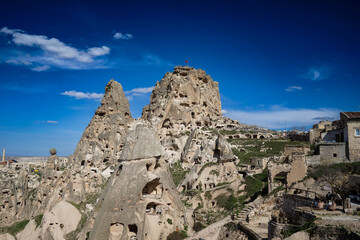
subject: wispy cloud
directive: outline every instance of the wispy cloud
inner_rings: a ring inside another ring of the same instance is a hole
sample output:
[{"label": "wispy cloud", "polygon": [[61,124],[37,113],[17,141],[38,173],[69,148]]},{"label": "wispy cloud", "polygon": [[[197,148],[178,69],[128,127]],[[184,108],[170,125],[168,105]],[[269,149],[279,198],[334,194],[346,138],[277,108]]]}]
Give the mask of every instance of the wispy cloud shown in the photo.
[{"label": "wispy cloud", "polygon": [[126,96],[129,101],[132,101],[134,96],[143,96],[148,93],[151,93],[154,87],[146,87],[142,88],[137,88],[127,91],[124,92]]},{"label": "wispy cloud", "polygon": [[235,110],[229,109],[225,109],[226,113],[224,115],[233,119],[235,119],[243,123],[252,125],[256,125],[272,129],[278,129],[286,127],[301,126],[310,126],[317,122],[318,118],[334,119],[338,119],[340,110],[336,109],[321,108],[317,109],[293,109],[281,107],[275,107],[268,110],[254,111]]},{"label": "wispy cloud", "polygon": [[58,124],[58,121],[48,120],[47,119],[46,123],[54,124]]},{"label": "wispy cloud", "polygon": [[[85,50],[81,50],[73,47],[55,38],[49,38],[43,35],[31,35],[19,29],[10,29],[4,26],[0,31],[1,34],[5,35],[9,35],[12,37],[11,42],[16,45],[24,48],[21,49],[23,52],[17,56],[12,56],[5,63],[18,65],[33,66],[31,69],[34,71],[45,71],[52,67],[70,69],[85,69],[103,67],[102,61],[99,57],[107,55],[110,53],[110,49],[106,46],[96,47],[89,48]],[[32,47],[32,51],[28,50]]]},{"label": "wispy cloud", "polygon": [[314,81],[323,80],[329,78],[331,74],[331,71],[327,65],[322,65],[320,66],[316,66],[309,68],[307,73],[305,74],[304,78],[309,79]]},{"label": "wispy cloud", "polygon": [[62,93],[59,94],[68,96],[73,97],[76,99],[88,99],[101,100],[104,94],[100,93],[93,93],[85,92],[87,93],[82,92],[74,91],[76,90],[72,90],[70,91],[66,91]]},{"label": "wispy cloud", "polygon": [[58,124],[58,121],[50,120],[39,120],[34,123],[41,124],[48,124],[46,123],[51,124]]},{"label": "wispy cloud", "polygon": [[118,40],[120,39],[124,40],[128,40],[133,38],[133,35],[128,33],[124,34],[123,34],[119,32],[118,32],[114,34],[113,38]]},{"label": "wispy cloud", "polygon": [[34,68],[30,68],[34,71],[39,72],[47,71],[50,67],[49,65],[42,65],[44,66],[39,66]]},{"label": "wispy cloud", "polygon": [[301,86],[291,86],[286,89],[284,90],[290,92],[296,91],[298,91],[302,90],[302,87]]}]

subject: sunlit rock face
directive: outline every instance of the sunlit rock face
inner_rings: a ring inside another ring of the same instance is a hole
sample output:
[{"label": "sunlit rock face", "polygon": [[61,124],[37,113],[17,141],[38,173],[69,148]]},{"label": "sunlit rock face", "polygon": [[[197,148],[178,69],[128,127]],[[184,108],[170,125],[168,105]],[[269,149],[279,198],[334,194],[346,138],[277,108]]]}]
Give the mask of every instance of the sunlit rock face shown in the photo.
[{"label": "sunlit rock face", "polygon": [[222,117],[221,110],[221,104],[218,83],[212,80],[210,76],[200,69],[196,69],[189,67],[183,67],[177,66],[172,73],[166,73],[162,80],[156,83],[151,96],[150,104],[143,108],[142,118],[151,122],[162,135],[170,134],[175,135],[183,131],[189,130],[193,126],[202,127],[210,125],[212,120],[218,119]]},{"label": "sunlit rock face", "polygon": [[112,80],[105,86],[105,94],[100,105],[96,111],[91,121],[85,130],[77,146],[73,156],[73,160],[76,167],[85,169],[96,168],[103,170],[108,166],[117,162],[120,156],[126,137],[128,123],[132,122],[132,118],[130,113],[128,100],[126,98],[122,88],[121,84],[113,80]]},{"label": "sunlit rock face", "polygon": [[111,178],[98,203],[99,211],[95,219],[94,227],[90,235],[90,239],[165,239],[169,234],[177,229],[183,229],[185,222],[184,209],[180,200],[176,187],[171,178],[164,160],[164,150],[160,143],[157,135],[148,127],[146,123],[140,120],[130,125],[128,134],[124,148],[120,158],[120,162],[117,166]]}]

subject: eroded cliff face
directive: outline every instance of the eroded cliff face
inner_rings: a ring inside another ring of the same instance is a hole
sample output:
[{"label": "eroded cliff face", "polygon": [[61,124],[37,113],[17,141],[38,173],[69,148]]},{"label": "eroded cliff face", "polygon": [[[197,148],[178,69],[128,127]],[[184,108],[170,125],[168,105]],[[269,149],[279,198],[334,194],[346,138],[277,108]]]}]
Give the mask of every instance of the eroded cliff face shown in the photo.
[{"label": "eroded cliff face", "polygon": [[107,186],[98,203],[99,211],[95,218],[94,227],[90,235],[90,239],[116,239],[123,240],[135,238],[140,240],[147,239],[166,239],[166,236],[177,229],[184,229],[185,219],[185,213],[176,188],[171,178],[164,160],[164,150],[159,141],[159,139],[153,131],[148,127],[146,123],[140,120],[134,123],[130,126],[124,149],[120,157],[121,161],[117,166]]},{"label": "eroded cliff face", "polygon": [[[30,219],[30,223],[24,231],[19,235],[18,239],[26,239],[27,233],[33,232],[32,239],[86,239],[90,232],[90,239],[128,239],[136,236],[136,239],[165,239],[170,234],[187,226],[191,234],[194,221],[192,215],[193,210],[203,204],[205,209],[218,208],[214,200],[205,198],[200,190],[214,191],[213,195],[225,194],[226,190],[216,189],[217,185],[226,183],[237,192],[244,181],[238,176],[230,144],[216,130],[230,121],[222,117],[218,83],[203,71],[188,67],[175,67],[173,73],[167,73],[161,81],[157,83],[151,96],[150,104],[144,108],[142,118],[138,120],[132,119],[128,103],[121,85],[112,79],[106,86],[104,96],[101,103],[83,134],[67,166],[61,169],[55,165],[56,159],[50,159],[46,168],[42,170],[40,175],[24,172],[16,183],[6,182],[8,190],[2,198],[11,203],[12,210],[10,215],[0,211],[0,218],[7,219],[6,224],[11,224],[15,220],[7,220],[16,216],[16,220]],[[69,204],[73,204],[77,208],[76,217],[82,219],[62,229],[63,219],[55,210],[60,208],[73,209]],[[178,188],[174,183],[168,168],[178,160],[182,170],[189,172],[179,183]],[[179,196],[179,191],[200,191],[198,195]],[[34,225],[34,217],[44,213],[44,217],[39,226]],[[192,203],[192,207],[184,207],[181,200]],[[20,193],[11,196],[16,190]]]},{"label": "eroded cliff face", "polygon": [[133,121],[129,108],[129,104],[123,91],[121,84],[113,80],[112,80],[105,86],[105,94],[99,107],[96,111],[94,116],[85,130],[74,152],[73,158],[74,164],[79,170],[80,167],[88,169],[95,167],[102,171],[111,164],[115,164],[119,158],[126,138],[127,124]]},{"label": "eroded cliff face", "polygon": [[203,70],[190,67],[177,66],[172,73],[166,73],[162,80],[156,83],[151,96],[150,104],[143,108],[142,118],[150,122],[157,131],[168,157],[168,161],[172,164],[179,160],[189,163],[186,167],[189,167],[195,163],[205,163],[213,160],[214,153],[216,142],[216,135],[204,133],[202,130],[215,126],[218,120],[223,119],[221,111],[221,104],[218,83],[214,81]]},{"label": "eroded cliff face", "polygon": [[221,110],[221,104],[218,83],[212,80],[210,76],[200,69],[197,70],[190,67],[185,67],[177,66],[172,73],[166,73],[162,80],[156,83],[151,96],[150,104],[143,108],[142,118],[150,121],[155,128],[164,136],[169,135],[176,135],[180,133],[191,129],[191,126],[203,127],[211,125],[211,121],[222,117]]}]

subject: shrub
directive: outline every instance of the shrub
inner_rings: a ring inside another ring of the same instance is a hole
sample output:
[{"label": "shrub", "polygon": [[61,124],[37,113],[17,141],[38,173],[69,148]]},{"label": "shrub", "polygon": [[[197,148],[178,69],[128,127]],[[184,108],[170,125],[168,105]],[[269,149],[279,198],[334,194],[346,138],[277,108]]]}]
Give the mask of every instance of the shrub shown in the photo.
[{"label": "shrub", "polygon": [[182,231],[178,232],[180,231],[175,231],[170,234],[167,236],[167,240],[182,240],[186,238],[187,237],[187,233],[183,230]]},{"label": "shrub", "polygon": [[200,222],[195,222],[194,224],[194,228],[193,226],[194,231],[198,232],[205,228],[205,226]]},{"label": "shrub", "polygon": [[43,214],[39,215],[34,218],[36,224],[36,228],[40,225],[43,217]]},{"label": "shrub", "polygon": [[8,227],[0,227],[0,233],[8,233],[14,236],[18,233],[24,229],[29,222],[29,220],[22,220],[24,221],[17,222],[12,225]]},{"label": "shrub", "polygon": [[182,167],[180,161],[178,161],[170,167],[170,172],[173,180],[176,186],[178,186],[182,180],[183,180],[185,176],[188,171],[185,171]]}]

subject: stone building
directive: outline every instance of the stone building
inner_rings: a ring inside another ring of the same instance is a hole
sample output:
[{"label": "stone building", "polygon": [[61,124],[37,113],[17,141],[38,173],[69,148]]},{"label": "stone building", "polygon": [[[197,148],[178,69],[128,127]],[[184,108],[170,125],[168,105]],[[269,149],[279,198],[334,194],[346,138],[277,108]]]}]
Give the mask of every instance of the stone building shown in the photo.
[{"label": "stone building", "polygon": [[315,144],[313,143],[318,142],[321,140],[321,132],[325,131],[326,126],[330,126],[331,125],[331,121],[321,121],[317,124],[313,125],[312,129],[310,129],[309,134],[309,140],[311,144]]},{"label": "stone building", "polygon": [[[310,143],[320,142],[320,155],[324,154],[322,158],[326,158],[347,159],[351,161],[360,161],[360,112],[340,112],[340,119],[332,122],[320,122],[319,124],[315,124],[313,128],[310,131]],[[329,157],[328,154],[333,154]]]}]

